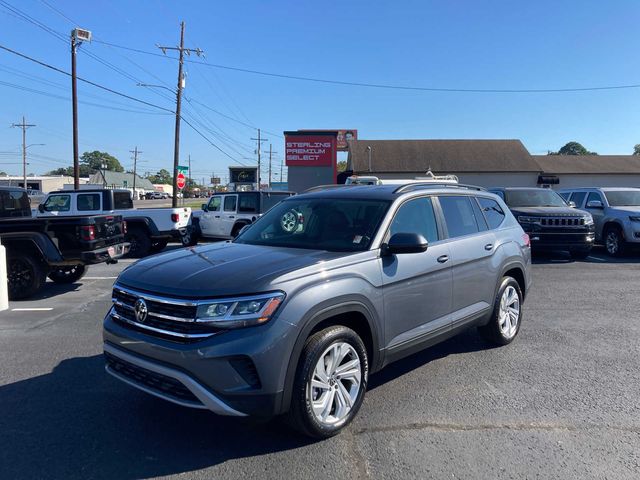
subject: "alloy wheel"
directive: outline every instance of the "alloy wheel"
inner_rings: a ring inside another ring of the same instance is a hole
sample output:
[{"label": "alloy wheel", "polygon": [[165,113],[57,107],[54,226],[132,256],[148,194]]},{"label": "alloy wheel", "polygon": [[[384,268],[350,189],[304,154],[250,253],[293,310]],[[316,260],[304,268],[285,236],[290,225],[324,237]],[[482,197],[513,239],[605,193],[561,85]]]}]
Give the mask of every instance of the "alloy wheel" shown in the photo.
[{"label": "alloy wheel", "polygon": [[354,347],[347,342],[336,342],[327,348],[320,357],[307,384],[307,398],[311,405],[314,416],[319,423],[325,426],[336,426],[346,421],[358,397],[362,384],[362,371],[360,359]]},{"label": "alloy wheel", "polygon": [[520,317],[520,299],[516,290],[513,286],[509,285],[503,292],[500,303],[499,320],[498,322],[500,331],[505,339],[510,339],[516,334]]},{"label": "alloy wheel", "polygon": [[609,254],[614,255],[618,253],[619,247],[619,238],[617,232],[612,230],[608,232],[606,239],[606,249]]}]

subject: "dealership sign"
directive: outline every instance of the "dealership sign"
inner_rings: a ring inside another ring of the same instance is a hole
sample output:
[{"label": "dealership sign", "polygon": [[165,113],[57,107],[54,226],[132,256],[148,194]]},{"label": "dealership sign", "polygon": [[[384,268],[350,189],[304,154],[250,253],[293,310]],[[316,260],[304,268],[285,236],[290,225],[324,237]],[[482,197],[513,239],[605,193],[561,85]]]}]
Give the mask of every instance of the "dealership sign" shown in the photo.
[{"label": "dealership sign", "polygon": [[335,135],[285,135],[285,157],[287,166],[333,166],[336,156],[336,140]]}]

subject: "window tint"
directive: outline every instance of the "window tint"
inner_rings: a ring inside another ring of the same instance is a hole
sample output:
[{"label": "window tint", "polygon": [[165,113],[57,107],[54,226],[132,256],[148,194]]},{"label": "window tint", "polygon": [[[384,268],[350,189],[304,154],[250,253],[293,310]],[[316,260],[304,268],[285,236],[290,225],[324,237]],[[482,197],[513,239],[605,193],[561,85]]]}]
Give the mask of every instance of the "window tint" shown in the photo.
[{"label": "window tint", "polygon": [[77,209],[80,211],[91,211],[100,209],[100,193],[93,193],[91,194],[79,194],[77,197]]},{"label": "window tint", "polygon": [[477,233],[479,231],[478,226],[472,206],[469,198],[465,196],[443,196],[439,198],[445,219],[449,236],[451,238]]},{"label": "window tint", "polygon": [[436,222],[431,198],[427,197],[423,197],[409,201],[402,205],[397,212],[390,226],[390,235],[397,233],[417,233],[422,235],[429,242],[433,242],[438,240],[437,226]]},{"label": "window tint", "polygon": [[221,197],[216,196],[211,198],[207,207],[208,211],[218,211],[220,210],[221,202]]},{"label": "window tint", "polygon": [[18,191],[0,191],[0,216],[5,217],[14,217],[31,216],[30,201],[26,192]]},{"label": "window tint", "polygon": [[586,194],[586,192],[574,192],[571,196],[569,200],[574,202],[578,208],[581,206],[585,198]]},{"label": "window tint", "polygon": [[559,192],[559,195],[564,199],[568,202],[571,192]]},{"label": "window tint", "polygon": [[237,196],[233,195],[229,196],[226,196],[224,200],[224,211],[229,212],[235,212],[236,210],[236,204]]},{"label": "window tint", "polygon": [[266,212],[281,201],[290,196],[289,194],[281,193],[277,193],[267,192],[262,194],[261,201],[262,205],[261,206],[261,214]]},{"label": "window tint", "polygon": [[497,202],[491,199],[479,197],[477,199],[491,230],[499,227],[505,219],[505,214],[503,210]]},{"label": "window tint", "polygon": [[487,221],[480,208],[478,202],[474,199],[469,198],[471,203],[479,230],[480,231],[484,231],[489,230],[489,225],[488,227]]},{"label": "window tint", "polygon": [[600,194],[596,192],[590,192],[588,195],[587,200],[587,204],[591,201],[599,201],[603,203],[604,205],[604,203]]},{"label": "window tint", "polygon": [[114,209],[128,209],[133,208],[133,203],[129,192],[113,192]]},{"label": "window tint", "polygon": [[70,195],[50,195],[44,205],[44,210],[49,212],[60,211],[70,211]]},{"label": "window tint", "polygon": [[[239,194],[239,203],[238,212],[251,213],[256,213],[258,210],[258,195],[254,194]],[[225,207],[226,210],[226,204]]]}]

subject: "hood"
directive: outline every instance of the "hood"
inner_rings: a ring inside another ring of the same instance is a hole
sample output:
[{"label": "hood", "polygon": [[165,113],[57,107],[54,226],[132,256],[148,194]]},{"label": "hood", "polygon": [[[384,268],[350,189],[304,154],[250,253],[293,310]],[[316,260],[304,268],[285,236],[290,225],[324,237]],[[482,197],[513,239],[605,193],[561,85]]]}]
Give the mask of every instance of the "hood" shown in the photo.
[{"label": "hood", "polygon": [[609,207],[615,209],[616,214],[621,214],[636,215],[640,214],[640,206],[621,206],[617,207]]},{"label": "hood", "polygon": [[589,212],[566,206],[568,207],[510,207],[511,212],[516,216],[521,215],[529,216],[528,215],[544,217],[545,216],[551,216],[555,217],[562,216],[589,216]]},{"label": "hood", "polygon": [[120,285],[161,295],[191,298],[200,298],[241,295],[263,292],[269,290],[274,279],[287,273],[342,256],[345,253],[339,252],[258,246],[234,243],[221,242],[213,244],[181,249],[153,256],[139,261],[122,272],[116,281]]}]

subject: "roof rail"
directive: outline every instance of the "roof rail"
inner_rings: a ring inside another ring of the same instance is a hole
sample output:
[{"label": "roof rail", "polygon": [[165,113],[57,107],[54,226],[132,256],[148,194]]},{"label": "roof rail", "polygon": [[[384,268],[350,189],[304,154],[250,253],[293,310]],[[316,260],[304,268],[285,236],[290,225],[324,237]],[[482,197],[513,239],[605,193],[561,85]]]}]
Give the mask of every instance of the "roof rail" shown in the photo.
[{"label": "roof rail", "polygon": [[313,192],[326,190],[338,188],[350,187],[355,186],[359,186],[356,184],[328,184],[326,185],[321,185],[312,187],[303,191],[302,193],[309,193]]},{"label": "roof rail", "polygon": [[486,189],[482,187],[471,185],[455,183],[432,183],[416,182],[402,185],[395,189],[392,193],[400,193],[422,189],[445,188],[451,188],[456,189],[456,188],[479,191],[486,191]]}]

